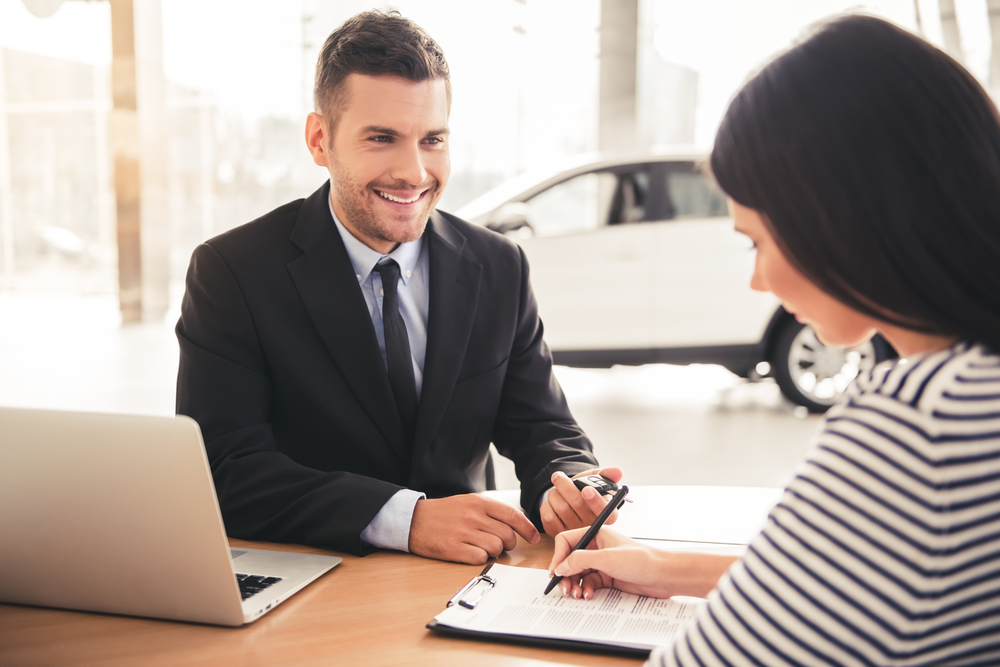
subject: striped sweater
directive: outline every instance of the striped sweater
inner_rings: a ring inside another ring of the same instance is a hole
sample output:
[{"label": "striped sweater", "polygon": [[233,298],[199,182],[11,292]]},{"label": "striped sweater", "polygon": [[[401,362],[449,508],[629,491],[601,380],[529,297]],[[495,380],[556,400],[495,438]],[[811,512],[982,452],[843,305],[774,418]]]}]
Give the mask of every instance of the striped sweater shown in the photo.
[{"label": "striped sweater", "polygon": [[846,401],[828,412],[799,471],[742,560],[732,566],[674,646],[652,653],[651,665],[1000,665],[1000,357],[979,346],[961,343],[947,350],[884,363],[854,384]]}]

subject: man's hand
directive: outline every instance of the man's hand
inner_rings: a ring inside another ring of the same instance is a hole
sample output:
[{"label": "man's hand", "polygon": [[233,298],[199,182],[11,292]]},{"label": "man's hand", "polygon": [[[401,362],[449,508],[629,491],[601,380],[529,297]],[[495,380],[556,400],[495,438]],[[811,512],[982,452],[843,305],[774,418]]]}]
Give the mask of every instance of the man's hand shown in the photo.
[{"label": "man's hand", "polygon": [[534,545],[541,536],[523,513],[504,503],[475,494],[467,494],[438,499],[417,500],[411,521],[408,547],[410,552],[430,558],[474,564],[482,564],[487,560],[515,547],[518,535]]},{"label": "man's hand", "polygon": [[[586,488],[581,492],[575,485],[571,479],[561,472],[557,472],[552,475],[553,488],[549,493],[547,500],[539,507],[543,528],[546,533],[553,536],[566,530],[590,526],[609,500],[610,496],[604,497],[591,488]],[[573,479],[594,475],[601,475],[617,483],[623,478],[623,471],[615,466],[601,469],[593,469],[577,474]],[[607,520],[606,525],[615,523],[617,516],[616,509]]]}]

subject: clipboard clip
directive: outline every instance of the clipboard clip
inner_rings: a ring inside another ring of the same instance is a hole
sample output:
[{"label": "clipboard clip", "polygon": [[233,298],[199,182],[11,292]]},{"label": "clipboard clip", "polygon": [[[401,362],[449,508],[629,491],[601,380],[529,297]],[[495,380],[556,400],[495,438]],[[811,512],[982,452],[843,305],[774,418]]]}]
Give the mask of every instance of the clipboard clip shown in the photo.
[{"label": "clipboard clip", "polygon": [[[446,606],[450,607],[457,603],[461,606],[468,609],[474,609],[488,591],[496,585],[496,580],[484,573],[469,581],[462,589],[461,588],[451,600],[449,600]],[[479,589],[479,595],[472,601],[467,600],[466,596],[470,594],[475,589]]]}]

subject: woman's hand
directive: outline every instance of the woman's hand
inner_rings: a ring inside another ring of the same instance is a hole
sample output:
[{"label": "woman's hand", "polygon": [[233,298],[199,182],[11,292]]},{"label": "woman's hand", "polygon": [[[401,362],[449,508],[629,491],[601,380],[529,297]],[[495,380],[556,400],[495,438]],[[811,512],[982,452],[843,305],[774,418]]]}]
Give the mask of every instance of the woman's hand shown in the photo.
[{"label": "woman's hand", "polygon": [[736,557],[700,554],[667,552],[650,548],[607,528],[602,528],[586,549],[569,553],[586,531],[585,527],[561,533],[555,537],[555,550],[549,569],[550,573],[564,577],[559,586],[564,594],[570,597],[591,599],[598,588],[615,588],[625,592],[657,598],[667,598],[677,595],[704,597],[713,589],[721,576],[736,559]]}]

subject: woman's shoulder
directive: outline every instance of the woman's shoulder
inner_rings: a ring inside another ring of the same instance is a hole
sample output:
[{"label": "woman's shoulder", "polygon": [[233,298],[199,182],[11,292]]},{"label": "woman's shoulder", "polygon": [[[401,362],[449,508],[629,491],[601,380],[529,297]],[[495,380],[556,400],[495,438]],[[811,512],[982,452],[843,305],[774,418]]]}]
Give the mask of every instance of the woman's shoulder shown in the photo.
[{"label": "woman's shoulder", "polygon": [[[900,511],[915,516],[947,509],[953,502],[996,493],[987,483],[1000,475],[1000,357],[980,346],[962,343],[938,352],[882,364],[858,382],[849,399],[827,412],[807,454],[788,490],[805,497],[835,496],[853,507],[883,507],[886,522],[894,523]],[[940,518],[924,518],[927,525],[936,525]]]},{"label": "woman's shoulder", "polygon": [[846,417],[863,420],[868,416],[919,425],[932,435],[952,422],[962,421],[969,423],[998,419],[996,425],[1000,430],[1000,356],[979,344],[959,342],[949,348],[935,352],[886,361],[878,365],[868,373],[860,376],[848,392],[846,400],[828,413],[826,422],[833,422]]},{"label": "woman's shoulder", "polygon": [[977,462],[977,475],[987,469],[1000,475],[1000,356],[982,346],[963,342],[941,351],[885,362],[858,380],[846,400],[829,411],[816,434],[798,480],[811,480],[813,486],[846,483],[862,495],[889,495],[898,492],[910,498],[924,498],[948,492],[958,480],[968,493],[976,493],[969,479],[969,463]]}]

